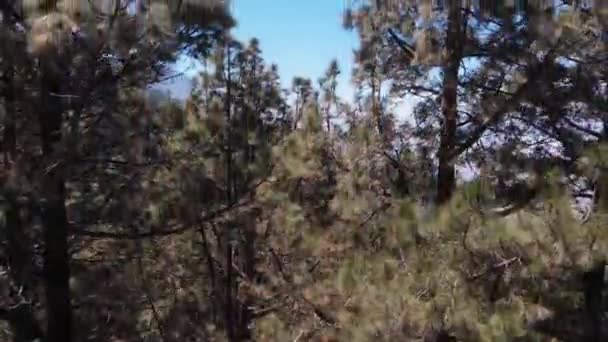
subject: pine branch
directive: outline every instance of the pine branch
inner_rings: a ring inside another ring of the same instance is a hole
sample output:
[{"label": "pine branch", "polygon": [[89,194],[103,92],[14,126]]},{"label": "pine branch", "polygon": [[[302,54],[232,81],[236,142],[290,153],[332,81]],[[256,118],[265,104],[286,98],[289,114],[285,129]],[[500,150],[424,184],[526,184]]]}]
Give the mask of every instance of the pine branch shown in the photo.
[{"label": "pine branch", "polygon": [[[117,233],[97,231],[92,231],[84,229],[74,229],[70,232],[75,235],[96,238],[135,240],[149,238],[167,237],[173,235],[179,235],[196,228],[196,225],[178,224],[172,229],[160,231],[153,231],[138,233]],[[199,223],[206,223],[215,219],[224,214],[241,207],[248,205],[251,201],[244,201],[220,209],[211,213],[205,215],[199,219]]]},{"label": "pine branch", "polygon": [[452,151],[450,155],[450,159],[456,158],[476,143],[490,127],[495,124],[507,114],[512,111],[515,110],[522,100],[528,95],[530,90],[534,87],[536,83],[543,75],[545,69],[554,59],[554,53],[551,49],[543,59],[543,61],[534,66],[528,76],[529,76],[527,81],[517,89],[509,99],[505,99],[500,107],[483,123],[470,133],[469,137],[455,148]]},{"label": "pine branch", "polygon": [[[119,239],[128,240],[136,240],[140,239],[164,237],[182,234],[191,230],[196,229],[202,224],[208,223],[213,221],[222,215],[242,207],[252,204],[254,200],[251,196],[245,196],[247,200],[245,200],[228,205],[213,212],[205,214],[197,220],[197,224],[177,224],[171,229],[160,231],[151,231],[139,233],[117,233],[98,231],[93,231],[82,228],[78,228],[74,229],[75,225],[71,225],[70,233],[78,236],[82,236],[94,238]],[[269,180],[267,179],[261,180],[249,189],[250,193],[254,191]]]}]

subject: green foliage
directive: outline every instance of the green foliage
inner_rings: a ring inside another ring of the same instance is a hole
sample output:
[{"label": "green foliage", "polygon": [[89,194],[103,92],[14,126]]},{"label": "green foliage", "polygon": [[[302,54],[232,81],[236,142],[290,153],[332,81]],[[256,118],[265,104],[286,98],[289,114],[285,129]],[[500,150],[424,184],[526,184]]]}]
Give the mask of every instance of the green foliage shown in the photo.
[{"label": "green foliage", "polygon": [[[242,43],[232,39],[227,30],[234,24],[225,7],[214,1],[89,2],[67,1],[24,1],[22,13],[0,5],[0,91],[2,146],[0,200],[0,340],[63,339],[65,325],[76,341],[306,341],[439,341],[442,333],[458,341],[488,341],[597,340],[604,320],[602,269],[608,251],[606,169],[605,127],[605,44],[598,40],[605,13],[566,10],[551,18],[533,6],[518,22],[505,2],[468,12],[449,1],[447,14],[425,2],[401,1],[398,6],[372,6],[372,2],[354,2],[347,16],[361,41],[354,74],[359,94],[350,105],[336,95],[339,66],[334,60],[317,83],[297,76],[289,89],[282,89],[276,66],[265,63],[259,40]],[[186,54],[198,58],[202,66],[193,93],[183,105],[144,90],[167,74],[169,63]],[[446,201],[429,201],[451,173],[438,171],[467,165],[481,170],[464,182],[456,182]],[[399,122],[392,108],[397,100],[411,94],[422,96],[414,108],[414,122]],[[591,210],[579,216],[574,201],[586,195]]]}]

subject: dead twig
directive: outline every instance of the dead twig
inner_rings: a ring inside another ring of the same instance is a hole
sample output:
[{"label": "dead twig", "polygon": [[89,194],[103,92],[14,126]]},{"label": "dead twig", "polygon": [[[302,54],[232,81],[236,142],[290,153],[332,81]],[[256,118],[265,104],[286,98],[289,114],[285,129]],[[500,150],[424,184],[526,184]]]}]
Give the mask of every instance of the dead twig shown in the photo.
[{"label": "dead twig", "polygon": [[515,262],[521,262],[521,261],[520,257],[512,257],[514,258],[507,259],[502,261],[483,271],[475,274],[469,277],[468,280],[474,280],[478,279],[483,276],[495,271],[503,269],[505,269]]}]

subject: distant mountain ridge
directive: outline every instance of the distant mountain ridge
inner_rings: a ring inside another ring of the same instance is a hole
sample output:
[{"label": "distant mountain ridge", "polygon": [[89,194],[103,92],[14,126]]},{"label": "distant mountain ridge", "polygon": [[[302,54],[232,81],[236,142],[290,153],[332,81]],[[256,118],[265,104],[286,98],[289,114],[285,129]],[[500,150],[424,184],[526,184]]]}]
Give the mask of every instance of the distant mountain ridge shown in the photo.
[{"label": "distant mountain ridge", "polygon": [[148,91],[148,100],[158,104],[158,101],[171,99],[183,103],[189,98],[192,89],[194,85],[195,79],[189,76],[183,75],[152,86]]}]

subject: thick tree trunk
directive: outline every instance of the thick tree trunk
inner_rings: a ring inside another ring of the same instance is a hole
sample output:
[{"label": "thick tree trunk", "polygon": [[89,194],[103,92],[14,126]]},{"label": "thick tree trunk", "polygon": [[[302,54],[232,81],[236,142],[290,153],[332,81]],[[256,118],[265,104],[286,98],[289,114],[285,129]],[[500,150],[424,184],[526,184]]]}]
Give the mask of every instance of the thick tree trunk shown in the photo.
[{"label": "thick tree trunk", "polygon": [[71,331],[72,321],[69,286],[70,270],[69,265],[67,224],[65,207],[63,200],[64,186],[60,176],[52,175],[47,178],[54,194],[49,194],[43,207],[42,216],[44,231],[45,250],[44,261],[44,273],[46,282],[45,286],[47,305],[47,342],[71,342]]},{"label": "thick tree trunk", "polygon": [[46,342],[71,342],[72,318],[69,283],[70,275],[68,241],[68,225],[65,204],[65,188],[63,170],[63,165],[54,165],[56,145],[61,139],[62,115],[63,109],[59,98],[52,95],[52,93],[60,93],[59,81],[47,70],[43,70],[41,82],[42,111],[40,115],[40,121],[43,152],[46,168],[42,173],[41,186],[43,237],[45,246],[43,271],[45,279],[45,287],[47,306],[47,321]]},{"label": "thick tree trunk", "polygon": [[461,8],[458,1],[449,2],[448,27],[446,46],[447,58],[443,70],[442,109],[443,122],[438,155],[438,167],[436,200],[437,204],[443,204],[451,198],[455,185],[455,166],[453,161],[451,155],[456,143],[456,134],[458,115],[457,109],[458,73],[462,57],[461,46],[462,27],[461,23],[462,19]]},{"label": "thick tree trunk", "polygon": [[[3,140],[4,164],[5,175],[3,190],[3,195],[6,201],[5,214],[5,227],[7,243],[8,260],[11,280],[15,287],[21,291],[20,297],[26,300],[30,299],[32,287],[32,255],[30,247],[32,243],[29,238],[21,214],[23,209],[19,202],[19,190],[12,187],[13,181],[12,177],[19,174],[14,165],[17,153],[16,118],[14,76],[14,68],[10,66],[5,69],[5,83],[3,95],[5,111]],[[22,301],[20,304],[9,309],[0,309],[0,319],[5,320],[9,323],[15,342],[24,342],[43,337],[41,329],[33,313],[31,305]]]}]

